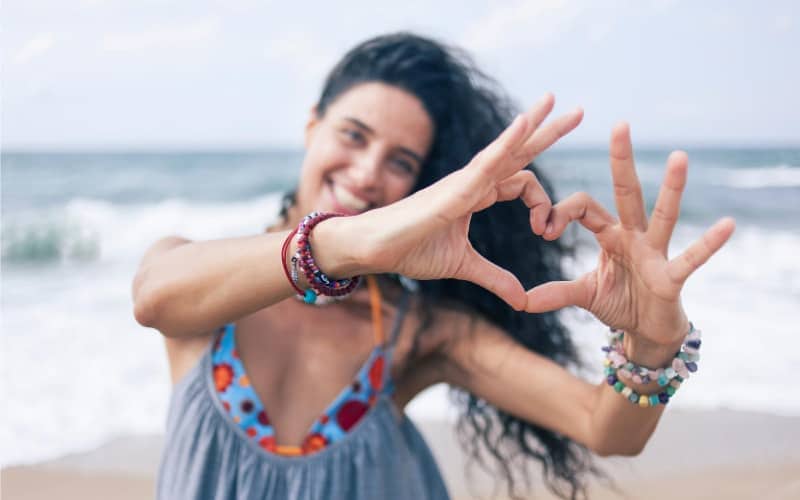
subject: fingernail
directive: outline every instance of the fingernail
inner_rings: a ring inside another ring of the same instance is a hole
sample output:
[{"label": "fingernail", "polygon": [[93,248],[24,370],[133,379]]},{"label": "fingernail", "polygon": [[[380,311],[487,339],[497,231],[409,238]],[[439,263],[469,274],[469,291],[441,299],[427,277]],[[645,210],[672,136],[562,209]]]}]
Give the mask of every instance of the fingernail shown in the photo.
[{"label": "fingernail", "polygon": [[553,225],[552,223],[548,223],[546,227],[545,233],[552,233],[553,231]]}]

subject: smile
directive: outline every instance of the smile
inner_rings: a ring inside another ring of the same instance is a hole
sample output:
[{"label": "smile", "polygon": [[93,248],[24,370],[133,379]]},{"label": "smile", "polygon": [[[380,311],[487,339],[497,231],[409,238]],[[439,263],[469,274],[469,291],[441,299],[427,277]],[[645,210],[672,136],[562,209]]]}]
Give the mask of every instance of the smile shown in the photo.
[{"label": "smile", "polygon": [[346,215],[356,215],[365,211],[369,207],[370,203],[354,195],[347,189],[332,181],[328,180],[327,183],[329,193],[335,210]]}]

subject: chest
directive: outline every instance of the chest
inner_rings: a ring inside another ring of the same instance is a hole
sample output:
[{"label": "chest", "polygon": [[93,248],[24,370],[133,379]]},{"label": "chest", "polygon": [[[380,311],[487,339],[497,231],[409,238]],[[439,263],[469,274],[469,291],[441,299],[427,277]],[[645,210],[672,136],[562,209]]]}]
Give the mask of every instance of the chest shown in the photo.
[{"label": "chest", "polygon": [[[368,302],[352,301],[345,306],[310,307],[291,299],[236,321],[235,346],[251,384],[270,417],[279,442],[289,444],[302,440],[310,425],[339,395],[356,382],[356,376],[375,353],[377,337]],[[414,312],[410,311],[397,323],[397,309],[388,306],[382,312],[383,333],[387,339],[396,334],[392,356],[386,358],[390,375],[396,385],[402,386],[415,357],[424,355],[416,338],[419,322]],[[420,374],[418,369],[413,374],[416,381]]]}]

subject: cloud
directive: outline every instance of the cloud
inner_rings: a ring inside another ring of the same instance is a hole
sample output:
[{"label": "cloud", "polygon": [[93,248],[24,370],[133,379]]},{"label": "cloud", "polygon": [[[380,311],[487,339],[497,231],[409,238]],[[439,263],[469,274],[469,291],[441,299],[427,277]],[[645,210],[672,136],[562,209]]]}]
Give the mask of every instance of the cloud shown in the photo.
[{"label": "cloud", "polygon": [[791,31],[793,23],[793,19],[789,16],[784,14],[785,15],[779,15],[775,17],[774,22],[775,29],[780,33],[783,33]]},{"label": "cloud", "polygon": [[30,40],[19,49],[13,58],[13,64],[23,64],[43,54],[52,48],[56,38],[50,33],[46,33],[37,36]]},{"label": "cloud", "polygon": [[308,33],[296,31],[286,33],[273,39],[265,48],[265,56],[268,60],[281,63],[291,67],[303,77],[308,78],[321,78],[329,67],[335,62],[338,53],[329,45],[317,40]]},{"label": "cloud", "polygon": [[461,41],[461,44],[476,52],[491,52],[499,49],[522,45],[527,47],[547,45],[559,39],[561,35],[570,30],[575,20],[585,8],[582,2],[568,2],[564,0],[548,0],[532,1],[519,0],[504,4],[474,24]]},{"label": "cloud", "polygon": [[101,47],[104,51],[138,51],[152,49],[187,48],[195,47],[214,39],[218,36],[220,29],[219,21],[215,18],[207,18],[198,20],[180,25],[158,28],[136,33],[106,35],[102,40]]}]

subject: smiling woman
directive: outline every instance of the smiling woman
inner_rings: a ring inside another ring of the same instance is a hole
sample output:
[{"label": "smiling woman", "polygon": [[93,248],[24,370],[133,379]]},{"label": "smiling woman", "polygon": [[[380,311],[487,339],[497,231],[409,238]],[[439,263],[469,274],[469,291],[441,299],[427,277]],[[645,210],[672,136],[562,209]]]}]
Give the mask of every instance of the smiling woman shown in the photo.
[{"label": "smiling woman", "polygon": [[315,107],[306,127],[306,154],[302,169],[297,201],[297,213],[308,213],[313,209],[355,215],[369,209],[390,204],[407,195],[412,189],[433,141],[434,125],[420,101],[406,91],[386,84],[369,82],[356,85],[341,95],[327,107]]},{"label": "smiling woman", "polygon": [[[583,115],[579,109],[544,123],[555,102],[549,93],[513,120],[513,107],[464,54],[435,41],[405,32],[371,39],[350,50],[331,72],[305,127],[305,155],[297,191],[286,195],[281,220],[264,234],[211,241],[190,241],[173,235],[156,242],[145,255],[133,284],[136,320],[164,334],[174,386],[158,483],[158,498],[448,498],[448,493],[430,450],[403,409],[424,388],[445,381],[461,396],[460,436],[464,447],[484,464],[487,451],[513,494],[516,476],[512,467],[538,460],[548,487],[563,499],[585,495],[587,475],[598,474],[590,453],[636,455],[648,440],[669,398],[695,368],[700,333],[691,328],[680,304],[681,284],[726,241],[733,229],[732,221],[721,221],[684,253],[670,262],[665,258],[686,176],[686,155],[672,154],[653,218],[646,219],[626,125],[612,132],[611,161],[620,221],[585,193],[575,193],[553,206],[550,186],[530,161],[578,125]],[[583,307],[616,330],[607,379],[593,385],[567,370],[579,363],[576,349],[555,311],[570,304]],[[573,220],[592,230],[601,246],[598,268],[574,281],[565,281],[560,265],[565,249],[557,240]],[[648,375],[639,365],[668,368]]]}]

